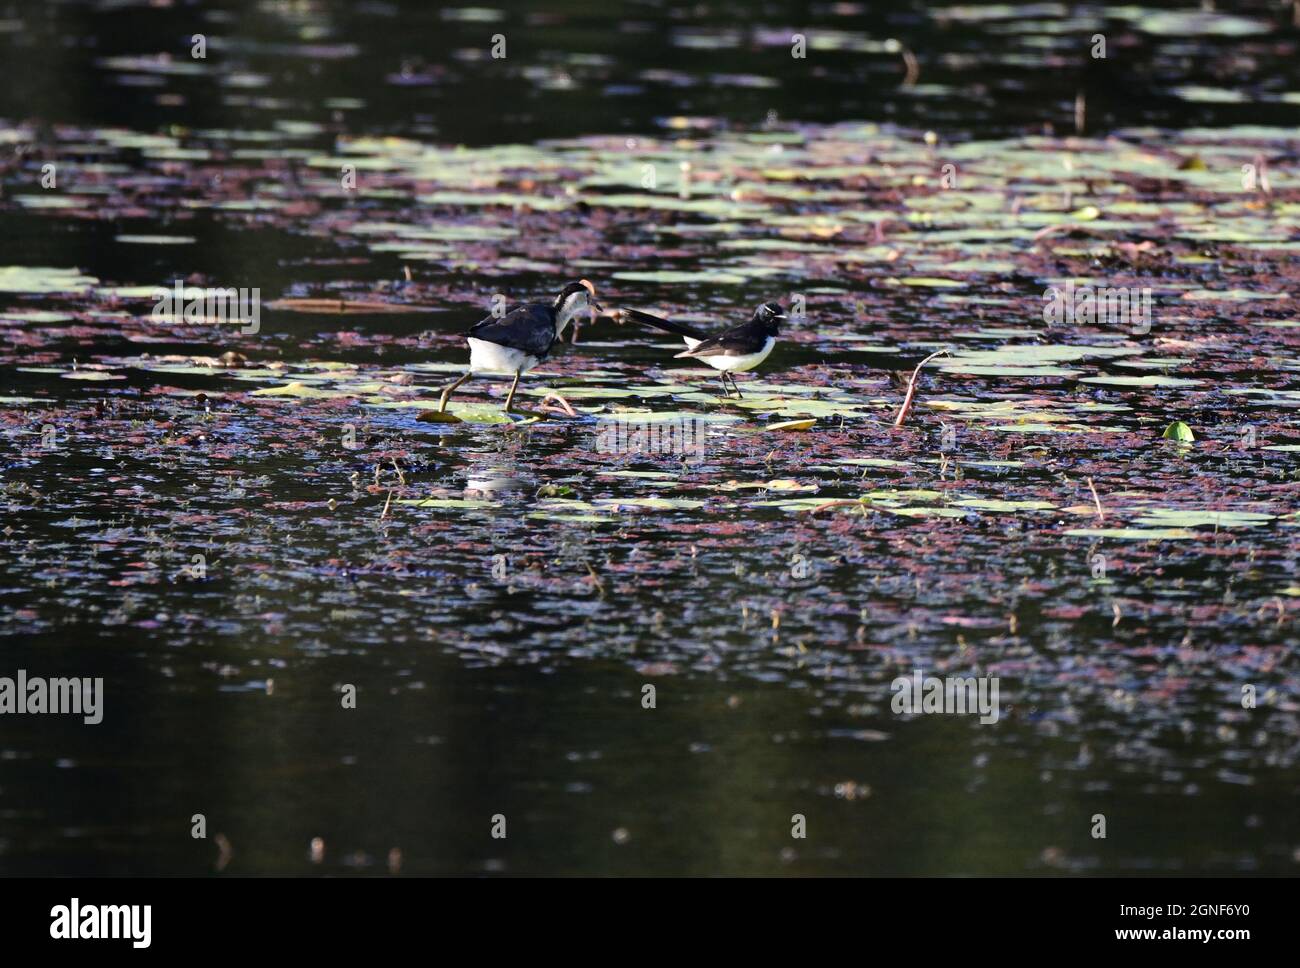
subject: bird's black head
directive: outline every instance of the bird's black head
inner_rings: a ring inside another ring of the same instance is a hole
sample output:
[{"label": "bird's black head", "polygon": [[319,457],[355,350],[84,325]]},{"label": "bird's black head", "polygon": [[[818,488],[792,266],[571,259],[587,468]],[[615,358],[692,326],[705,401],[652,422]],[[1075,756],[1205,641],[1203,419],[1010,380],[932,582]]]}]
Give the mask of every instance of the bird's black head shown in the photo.
[{"label": "bird's black head", "polygon": [[784,308],[779,304],[772,301],[759,306],[754,314],[753,321],[761,324],[770,335],[777,336],[781,324],[787,320]]},{"label": "bird's black head", "polygon": [[602,309],[596,302],[594,287],[588,280],[583,279],[578,282],[567,284],[556,297],[553,304],[556,320],[556,337],[561,337],[567,325],[580,315],[589,312],[593,321]]},{"label": "bird's black head", "polygon": [[558,313],[567,306],[571,307],[596,306],[594,285],[586,279],[565,286],[556,297],[553,306]]}]

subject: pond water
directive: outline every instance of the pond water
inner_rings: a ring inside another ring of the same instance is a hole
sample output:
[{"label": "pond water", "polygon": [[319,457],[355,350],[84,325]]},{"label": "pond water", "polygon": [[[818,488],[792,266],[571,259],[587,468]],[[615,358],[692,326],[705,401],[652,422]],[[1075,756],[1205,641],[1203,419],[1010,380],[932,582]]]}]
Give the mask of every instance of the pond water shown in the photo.
[{"label": "pond water", "polygon": [[[614,4],[551,1],[502,9],[396,3],[0,5],[0,420],[4,487],[0,550],[0,675],[102,677],[103,719],[17,714],[0,718],[0,871],[8,873],[605,873],[866,874],[1294,872],[1300,859],[1300,667],[1297,646],[1300,357],[1297,31],[1289,8],[1089,5]],[[601,301],[721,329],[775,299],[792,313],[775,351],[730,400],[671,336],[602,315],[520,384],[533,420],[502,417],[507,380],[472,380],[451,401],[455,424],[427,417],[466,361],[464,333],[497,299],[545,299],[576,278],[592,279]],[[998,718],[895,712],[896,678],[922,675],[998,680]],[[184,286],[258,292],[256,321],[156,306],[178,278]],[[893,425],[913,366],[942,350],[923,370],[903,426]],[[554,389],[579,415],[536,409]]]}]

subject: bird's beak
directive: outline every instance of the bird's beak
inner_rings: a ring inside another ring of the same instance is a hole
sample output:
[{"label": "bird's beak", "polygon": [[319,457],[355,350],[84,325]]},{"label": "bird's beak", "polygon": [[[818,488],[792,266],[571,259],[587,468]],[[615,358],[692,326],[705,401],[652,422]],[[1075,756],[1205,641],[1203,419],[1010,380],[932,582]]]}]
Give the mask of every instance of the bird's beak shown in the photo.
[{"label": "bird's beak", "polygon": [[594,284],[585,278],[579,280],[579,284],[586,288],[589,294],[588,299],[589,313],[591,322],[594,323],[603,309],[596,301],[596,293]]}]

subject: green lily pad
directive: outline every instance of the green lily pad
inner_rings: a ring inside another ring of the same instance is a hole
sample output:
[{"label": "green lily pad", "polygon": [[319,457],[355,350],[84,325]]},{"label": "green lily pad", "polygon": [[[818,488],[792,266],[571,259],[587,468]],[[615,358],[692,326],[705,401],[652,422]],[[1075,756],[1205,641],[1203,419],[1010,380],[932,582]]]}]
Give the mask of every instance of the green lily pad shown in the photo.
[{"label": "green lily pad", "polygon": [[1142,376],[1106,376],[1082,378],[1080,382],[1089,384],[1131,387],[1189,387],[1201,385],[1200,380],[1173,377],[1161,375],[1144,375]]},{"label": "green lily pad", "polygon": [[957,506],[975,510],[1012,512],[1026,510],[1043,511],[1056,509],[1056,505],[1049,502],[1033,500],[968,499],[958,499],[951,502]]},{"label": "green lily pad", "polygon": [[1159,508],[1145,511],[1134,523],[1141,526],[1190,528],[1204,526],[1211,526],[1223,528],[1263,526],[1274,520],[1276,516],[1268,513],[1237,511],[1195,511]]},{"label": "green lily pad", "polygon": [[399,499],[393,503],[422,508],[462,509],[473,509],[496,508],[501,506],[493,501],[478,499],[466,499],[439,498],[435,499]]},{"label": "green lily pad", "polygon": [[126,376],[101,370],[91,370],[82,369],[78,370],[65,372],[60,375],[66,379],[94,382],[125,380]]},{"label": "green lily pad", "polygon": [[268,387],[249,392],[251,396],[268,397],[277,397],[303,399],[333,399],[349,397],[354,395],[347,392],[338,390],[323,390],[298,381],[280,386]]},{"label": "green lily pad", "polygon": [[835,463],[857,466],[881,468],[905,468],[911,466],[911,462],[885,458],[838,458]]},{"label": "green lily pad", "polygon": [[645,497],[646,498],[612,499],[597,499],[592,503],[599,508],[607,508],[615,511],[622,508],[641,508],[655,510],[684,510],[695,509],[705,506],[706,502],[698,499]]},{"label": "green lily pad", "polygon": [[50,293],[78,293],[85,292],[100,281],[93,277],[81,274],[77,269],[42,267],[0,266],[0,292],[41,294]]},{"label": "green lily pad", "polygon": [[1184,540],[1193,539],[1201,536],[1198,532],[1179,528],[1138,528],[1093,528],[1071,529],[1064,532],[1065,536],[1093,538],[1110,538],[1118,540],[1151,541],[1156,540]]},{"label": "green lily pad", "polygon": [[145,235],[122,234],[115,236],[114,241],[126,244],[159,245],[187,245],[196,243],[196,238],[191,236]]},{"label": "green lily pad", "polygon": [[929,517],[946,518],[963,518],[970,512],[954,507],[893,507],[882,505],[882,510],[892,514],[908,517],[925,518]]},{"label": "green lily pad", "polygon": [[74,317],[67,313],[33,310],[0,309],[0,319],[39,324],[56,323],[71,321]]}]

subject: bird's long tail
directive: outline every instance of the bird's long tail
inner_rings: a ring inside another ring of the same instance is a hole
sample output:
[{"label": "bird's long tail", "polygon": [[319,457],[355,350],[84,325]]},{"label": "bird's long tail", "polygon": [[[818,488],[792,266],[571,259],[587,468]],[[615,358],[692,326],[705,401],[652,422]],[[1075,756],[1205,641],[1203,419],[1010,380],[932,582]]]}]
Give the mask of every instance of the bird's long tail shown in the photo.
[{"label": "bird's long tail", "polygon": [[708,338],[708,334],[697,328],[688,324],[673,321],[634,309],[621,308],[619,311],[622,316],[635,322],[652,327],[687,338],[701,341]]}]

